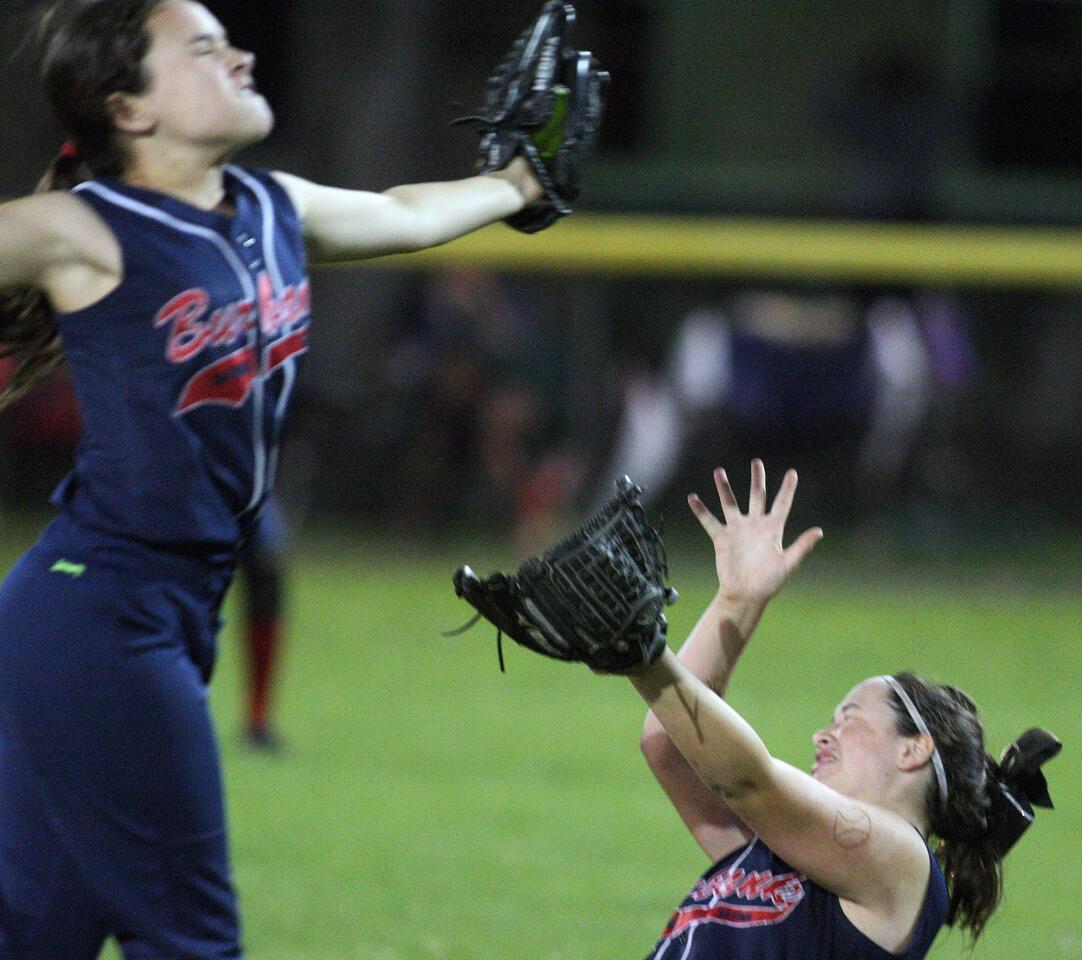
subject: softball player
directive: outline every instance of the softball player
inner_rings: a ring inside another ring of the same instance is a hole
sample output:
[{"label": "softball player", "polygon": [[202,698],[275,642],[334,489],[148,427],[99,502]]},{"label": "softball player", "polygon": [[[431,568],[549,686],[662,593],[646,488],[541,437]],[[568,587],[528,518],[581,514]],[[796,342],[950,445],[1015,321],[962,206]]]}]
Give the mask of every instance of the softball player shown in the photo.
[{"label": "softball player", "polygon": [[[823,535],[810,529],[783,551],[782,536],[796,486],[796,473],[788,471],[771,509],[766,509],[765,470],[758,459],[753,462],[749,512],[742,514],[723,470],[714,474],[725,522],[720,522],[694,494],[688,502],[714,543],[719,591],[677,656],[671,650],[631,680],[650,707],[641,742],[647,761],[693,836],[712,862],[665,928],[649,960],[787,960],[923,958],[943,923],[958,924],[976,940],[1000,898],[1002,857],[1032,820],[1032,803],[1051,806],[1039,765],[1059,751],[1059,742],[1044,731],[1027,731],[1000,765],[986,754],[975,705],[963,692],[907,673],[869,678],[850,690],[829,724],[813,736],[817,757],[809,775],[771,757],[751,727],[722,700],[732,672],[768,602]],[[809,675],[830,671],[807,650]],[[933,833],[940,843],[934,855],[927,841]]]},{"label": "softball player", "polygon": [[61,0],[45,22],[43,77],[59,120],[74,138],[54,165],[53,190],[0,206],[0,288],[25,288],[0,302],[0,345],[17,353],[16,393],[57,364],[61,348],[71,370],[85,426],[75,468],[54,496],[61,513],[0,587],[0,960],[91,960],[112,934],[129,960],[238,958],[241,947],[228,859],[218,757],[204,692],[214,664],[219,605],[233,573],[238,548],[251,534],[276,476],[279,438],[308,338],[310,300],[305,249],[321,262],[348,260],[435,245],[520,211],[541,195],[538,183],[520,159],[494,174],[448,183],[405,186],[380,194],[325,188],[291,176],[231,165],[231,155],[269,134],[273,115],[252,81],[254,57],[231,46],[215,16],[194,0]]}]

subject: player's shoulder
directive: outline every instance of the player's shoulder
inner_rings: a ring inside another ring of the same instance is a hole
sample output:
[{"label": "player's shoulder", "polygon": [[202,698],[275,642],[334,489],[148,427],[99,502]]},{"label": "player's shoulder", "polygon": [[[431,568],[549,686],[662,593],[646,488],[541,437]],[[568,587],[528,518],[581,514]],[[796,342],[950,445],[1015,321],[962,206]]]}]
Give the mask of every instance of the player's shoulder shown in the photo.
[{"label": "player's shoulder", "polygon": [[267,171],[268,176],[284,191],[293,205],[300,219],[305,221],[313,195],[318,187],[310,181],[296,175],[277,170]]},{"label": "player's shoulder", "polygon": [[96,219],[86,205],[73,194],[65,191],[47,191],[33,194],[4,203],[0,209],[5,217],[20,221],[37,232],[47,233],[66,234],[86,226],[89,221]]},{"label": "player's shoulder", "polygon": [[43,251],[50,251],[50,259],[94,259],[104,249],[110,248],[115,242],[111,230],[96,212],[74,194],[66,191],[47,191],[16,199],[0,206],[0,217],[18,228],[26,244],[38,244]]}]

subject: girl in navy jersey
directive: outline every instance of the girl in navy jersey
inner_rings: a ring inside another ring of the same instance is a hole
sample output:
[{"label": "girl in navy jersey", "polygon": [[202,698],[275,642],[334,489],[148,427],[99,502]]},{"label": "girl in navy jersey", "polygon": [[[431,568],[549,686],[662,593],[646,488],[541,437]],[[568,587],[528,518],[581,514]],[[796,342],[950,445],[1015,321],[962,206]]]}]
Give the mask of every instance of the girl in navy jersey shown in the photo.
[{"label": "girl in navy jersey", "polygon": [[219,602],[231,578],[238,548],[251,534],[275,479],[280,435],[309,335],[308,255],[322,263],[428,248],[515,213],[540,197],[540,188],[521,159],[492,175],[371,193],[318,186],[293,176],[231,165],[231,156],[270,133],[273,115],[253,82],[254,57],[231,46],[216,17],[194,0],[60,0],[43,19],[43,79],[57,116],[71,137],[40,193],[0,207],[0,288],[15,288],[0,299],[0,350],[18,364],[7,400],[53,369],[65,355],[80,403],[84,431],[74,470],[54,496],[61,513],[0,587],[0,960],[91,960],[111,934],[130,960],[238,957],[241,949],[228,861],[218,758],[204,695],[215,654]]},{"label": "girl in navy jersey", "polygon": [[[752,463],[749,509],[742,514],[723,470],[714,473],[724,524],[693,494],[688,503],[713,542],[720,589],[677,656],[671,651],[631,680],[650,707],[641,742],[647,761],[695,839],[713,863],[671,918],[651,956],[652,960],[873,960],[924,957],[942,924],[959,924],[976,940],[1000,898],[1002,857],[1032,819],[1032,803],[1051,806],[1039,765],[1059,751],[1058,741],[1042,730],[1027,731],[998,764],[986,754],[975,705],[963,692],[907,673],[869,678],[848,691],[830,723],[813,736],[817,757],[809,775],[771,757],[754,731],[723,699],[733,670],[767,604],[823,535],[818,528],[807,531],[785,550],[781,541],[798,480],[789,470],[769,511],[762,461]],[[830,666],[808,658],[807,673],[820,679]]]}]

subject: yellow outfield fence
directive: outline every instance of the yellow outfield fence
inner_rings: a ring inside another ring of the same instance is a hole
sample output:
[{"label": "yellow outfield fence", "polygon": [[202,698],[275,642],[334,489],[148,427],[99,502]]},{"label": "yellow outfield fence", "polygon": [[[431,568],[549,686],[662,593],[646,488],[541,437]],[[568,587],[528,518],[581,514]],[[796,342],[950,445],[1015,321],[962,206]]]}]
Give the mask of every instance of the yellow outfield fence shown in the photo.
[{"label": "yellow outfield fence", "polygon": [[586,214],[573,215],[540,234],[527,236],[498,224],[444,246],[415,254],[370,261],[371,265],[384,269],[477,266],[503,271],[698,278],[768,279],[778,281],[820,281],[868,284],[965,287],[1082,289],[1082,228],[926,225],[754,218],[696,218]]}]

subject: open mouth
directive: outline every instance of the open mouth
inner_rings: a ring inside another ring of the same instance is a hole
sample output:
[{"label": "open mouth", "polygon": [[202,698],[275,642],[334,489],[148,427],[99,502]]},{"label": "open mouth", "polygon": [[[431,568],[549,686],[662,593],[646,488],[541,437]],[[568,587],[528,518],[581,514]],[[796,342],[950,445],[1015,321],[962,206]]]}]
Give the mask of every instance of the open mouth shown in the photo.
[{"label": "open mouth", "polygon": [[835,762],[836,758],[829,754],[821,754],[817,756],[812,768],[812,775],[814,775],[824,767]]}]

